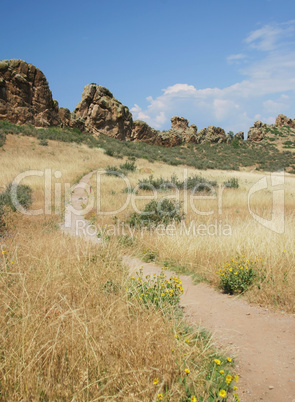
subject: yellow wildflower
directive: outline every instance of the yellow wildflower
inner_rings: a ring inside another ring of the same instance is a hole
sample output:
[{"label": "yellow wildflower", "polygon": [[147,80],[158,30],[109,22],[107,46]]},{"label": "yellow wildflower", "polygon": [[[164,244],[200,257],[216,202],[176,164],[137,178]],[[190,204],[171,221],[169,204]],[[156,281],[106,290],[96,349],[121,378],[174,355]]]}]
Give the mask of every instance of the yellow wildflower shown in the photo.
[{"label": "yellow wildflower", "polygon": [[187,368],[184,370],[186,374],[189,374],[190,373],[190,369]]},{"label": "yellow wildflower", "polygon": [[158,394],[158,397],[157,397],[159,401],[162,400],[163,400],[163,394]]},{"label": "yellow wildflower", "polygon": [[215,359],[214,362],[218,365],[222,364],[220,363],[222,362],[218,359]]},{"label": "yellow wildflower", "polygon": [[231,375],[227,375],[226,378],[226,383],[229,385],[230,384],[232,380],[232,376]]},{"label": "yellow wildflower", "polygon": [[219,370],[220,374],[224,374],[224,370],[220,370],[220,372]]},{"label": "yellow wildflower", "polygon": [[154,378],[153,383],[155,385],[157,385],[159,383],[159,379],[158,378]]},{"label": "yellow wildflower", "polygon": [[234,380],[237,384],[239,381],[239,376],[237,375],[235,375]]},{"label": "yellow wildflower", "polygon": [[225,398],[227,396],[227,392],[226,391],[222,389],[221,391],[220,389],[219,395],[220,397]]},{"label": "yellow wildflower", "polygon": [[195,396],[192,396],[191,398],[191,402],[197,402],[197,400]]},{"label": "yellow wildflower", "polygon": [[232,362],[232,358],[228,357],[227,360],[228,362]]}]

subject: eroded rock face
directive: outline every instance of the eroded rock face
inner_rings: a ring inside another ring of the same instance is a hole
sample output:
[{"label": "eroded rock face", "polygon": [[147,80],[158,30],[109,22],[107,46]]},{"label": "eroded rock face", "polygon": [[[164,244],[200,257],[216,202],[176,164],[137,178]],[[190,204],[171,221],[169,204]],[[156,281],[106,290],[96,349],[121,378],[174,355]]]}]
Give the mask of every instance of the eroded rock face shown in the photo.
[{"label": "eroded rock face", "polygon": [[247,139],[249,141],[255,142],[259,142],[263,140],[265,135],[265,129],[266,125],[261,122],[259,120],[255,122],[253,127],[250,128]]},{"label": "eroded rock face", "polygon": [[137,121],[133,121],[132,131],[130,136],[130,140],[133,141],[137,142],[138,141],[154,144],[157,136],[158,135],[158,131],[152,128],[145,122],[140,120],[135,120]]},{"label": "eroded rock face", "polygon": [[80,130],[81,131],[85,131],[85,123],[83,119],[82,118],[78,118],[73,112],[71,113],[69,109],[65,108],[59,108],[59,116],[61,120],[63,127],[67,127],[76,128]]},{"label": "eroded rock face", "polygon": [[293,119],[289,118],[282,114],[279,114],[277,118],[276,119],[275,123],[275,127],[290,126],[288,127],[295,128],[295,119],[291,120]]},{"label": "eroded rock face", "polygon": [[155,140],[155,144],[163,146],[170,147],[176,146],[191,142],[196,142],[197,125],[193,125],[189,126],[189,121],[182,117],[175,116],[171,118],[171,122],[172,126],[170,130],[159,132],[158,133]]},{"label": "eroded rock face", "polygon": [[203,129],[198,132],[197,131],[197,135],[196,142],[201,144],[204,143],[220,143],[227,142],[227,138],[224,129],[223,129],[219,127],[212,126],[208,126],[208,127]]},{"label": "eroded rock face", "polygon": [[38,127],[55,126],[61,126],[61,121],[58,112],[58,102],[52,99],[52,94],[45,76],[38,68],[21,60],[13,59],[0,61],[0,120],[7,120],[16,124],[31,124]]},{"label": "eroded rock face", "polygon": [[132,116],[128,108],[120,103],[107,88],[95,84],[85,85],[81,101],[77,106],[74,112],[76,117],[83,119],[85,122],[85,129],[90,132],[98,135],[101,133],[111,137],[123,140],[131,137],[132,123]]}]

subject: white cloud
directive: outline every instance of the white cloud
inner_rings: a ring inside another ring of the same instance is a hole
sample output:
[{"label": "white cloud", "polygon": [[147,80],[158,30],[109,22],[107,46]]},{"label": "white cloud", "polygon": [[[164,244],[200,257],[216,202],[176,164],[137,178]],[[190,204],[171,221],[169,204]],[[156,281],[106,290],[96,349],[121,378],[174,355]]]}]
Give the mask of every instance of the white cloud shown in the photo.
[{"label": "white cloud", "polygon": [[290,36],[294,31],[294,19],[285,23],[278,24],[266,25],[258,29],[251,32],[244,41],[253,48],[264,51],[271,51],[276,49],[280,44],[281,39]]},{"label": "white cloud", "polygon": [[253,47],[265,52],[262,58],[249,62],[253,56],[249,57],[245,52],[231,55],[226,59],[230,63],[245,60],[249,61],[240,72],[245,78],[225,88],[209,88],[199,89],[189,83],[177,83],[162,90],[162,94],[155,98],[150,96],[146,98],[149,104],[145,111],[136,104],[131,110],[136,118],[140,117],[154,128],[164,128],[163,125],[169,121],[168,116],[180,115],[190,120],[201,128],[212,124],[223,127],[227,130],[247,132],[259,115],[261,120],[274,122],[275,115],[291,110],[295,110],[295,53],[291,35],[294,34],[295,20],[282,24],[267,25],[250,33],[245,40],[249,47],[249,53]]},{"label": "white cloud", "polygon": [[248,57],[245,54],[241,53],[237,54],[234,54],[227,57],[227,61],[229,64],[238,63],[242,60],[244,60]]}]

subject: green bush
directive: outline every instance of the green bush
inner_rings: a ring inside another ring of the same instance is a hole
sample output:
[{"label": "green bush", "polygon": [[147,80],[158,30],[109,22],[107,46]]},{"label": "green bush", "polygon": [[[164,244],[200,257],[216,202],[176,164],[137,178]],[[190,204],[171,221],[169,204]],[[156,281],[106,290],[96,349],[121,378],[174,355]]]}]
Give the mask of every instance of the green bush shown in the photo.
[{"label": "green bush", "polygon": [[121,171],[118,167],[114,166],[107,166],[106,169],[106,174],[110,176],[120,176],[124,174],[125,173]]},{"label": "green bush", "polygon": [[124,171],[129,171],[133,172],[136,171],[136,166],[134,161],[130,162],[126,161],[125,163],[120,165],[120,168]]},{"label": "green bush", "polygon": [[29,186],[25,185],[18,185],[16,188],[16,198],[10,193],[14,185],[13,184],[9,184],[4,192],[0,193],[0,232],[5,226],[4,219],[5,209],[8,208],[15,212],[16,210],[15,205],[15,201],[18,201],[21,206],[26,209],[29,207],[32,202],[32,190]]},{"label": "green bush", "polygon": [[179,203],[164,198],[156,202],[155,200],[150,202],[145,206],[144,210],[139,213],[134,213],[129,217],[128,222],[130,226],[137,227],[147,227],[152,229],[160,225],[166,226],[173,222],[180,222],[184,218],[185,214],[180,211],[180,207]]},{"label": "green bush", "polygon": [[202,191],[210,192],[213,189],[211,188],[217,186],[217,182],[215,181],[211,181],[207,180],[202,177],[196,175],[194,176],[188,177],[186,181],[183,184],[184,188],[189,189],[187,190]]},{"label": "green bush", "polygon": [[142,258],[144,262],[152,262],[156,260],[157,256],[157,252],[152,251],[154,250],[148,249],[144,251],[143,256]]},{"label": "green bush", "polygon": [[224,186],[227,188],[239,188],[239,183],[237,178],[232,178],[228,180],[229,181],[224,182]]},{"label": "green bush", "polygon": [[48,140],[44,138],[41,138],[39,141],[39,145],[44,146],[48,146]]},{"label": "green bush", "polygon": [[178,180],[176,176],[171,176],[171,180],[162,178],[164,177],[157,178],[157,179],[152,176],[154,175],[150,175],[148,179],[145,179],[139,180],[138,185],[139,189],[148,191],[150,190],[154,190],[167,191],[170,189],[181,187],[181,183]]},{"label": "green bush", "polygon": [[0,131],[0,147],[4,147],[3,146],[5,143],[6,139],[6,135],[5,133],[1,133]]}]

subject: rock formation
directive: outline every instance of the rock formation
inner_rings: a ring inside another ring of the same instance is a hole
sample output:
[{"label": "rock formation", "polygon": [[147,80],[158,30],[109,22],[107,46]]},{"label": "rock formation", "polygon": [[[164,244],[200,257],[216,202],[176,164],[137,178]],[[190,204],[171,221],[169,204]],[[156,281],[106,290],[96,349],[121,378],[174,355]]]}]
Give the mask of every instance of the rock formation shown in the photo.
[{"label": "rock formation", "polygon": [[291,120],[293,119],[289,118],[282,114],[279,114],[277,118],[276,119],[275,123],[275,127],[290,126],[288,127],[295,128],[295,119]]},{"label": "rock formation", "polygon": [[7,120],[16,124],[31,124],[38,127],[44,127],[52,125],[57,126],[61,126],[61,121],[58,112],[58,102],[52,99],[52,95],[47,81],[43,73],[36,67],[21,60],[13,59],[0,61],[0,120]]},{"label": "rock formation", "polygon": [[138,141],[154,144],[156,140],[157,134],[158,136],[158,131],[152,128],[145,122],[140,120],[135,120],[137,121],[133,121],[132,130],[129,140],[137,142]]},{"label": "rock formation", "polygon": [[93,134],[98,135],[101,133],[111,137],[123,140],[131,137],[132,123],[132,116],[128,108],[120,103],[107,88],[95,84],[85,85],[81,101],[77,106],[74,112],[78,118],[82,118],[85,122],[85,129]]},{"label": "rock formation", "polygon": [[58,111],[63,127],[67,127],[76,128],[80,130],[80,131],[84,131],[85,129],[85,123],[83,119],[76,116],[74,112],[71,113],[69,109],[65,108],[59,108],[59,111]]},{"label": "rock formation", "polygon": [[241,132],[236,133],[233,138],[233,139],[242,140],[240,141],[244,140],[244,132],[240,131]]},{"label": "rock formation", "polygon": [[194,125],[188,126],[189,121],[181,117],[175,116],[171,118],[172,126],[170,130],[164,131],[158,131],[152,128],[146,123],[138,120],[133,122],[132,133],[131,131],[130,141],[140,141],[148,143],[167,147],[171,147],[184,144],[190,142],[195,142],[196,140],[197,127]]},{"label": "rock formation", "polygon": [[264,124],[260,121],[259,120],[255,122],[253,127],[251,127],[248,133],[248,135],[247,140],[250,141],[254,142],[258,142],[262,141],[265,135],[265,132],[266,124]]},{"label": "rock formation", "polygon": [[227,142],[227,138],[224,129],[217,127],[213,126],[209,126],[209,127],[203,129],[198,132],[197,131],[196,142],[200,144],[205,143],[223,143]]}]

